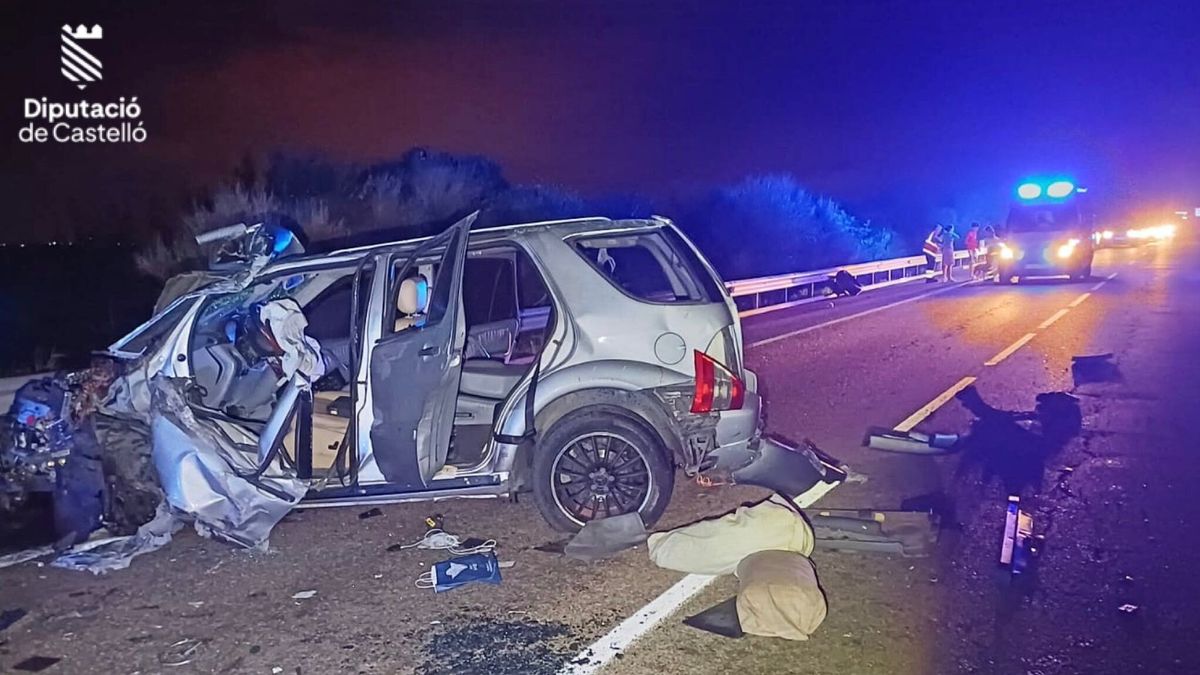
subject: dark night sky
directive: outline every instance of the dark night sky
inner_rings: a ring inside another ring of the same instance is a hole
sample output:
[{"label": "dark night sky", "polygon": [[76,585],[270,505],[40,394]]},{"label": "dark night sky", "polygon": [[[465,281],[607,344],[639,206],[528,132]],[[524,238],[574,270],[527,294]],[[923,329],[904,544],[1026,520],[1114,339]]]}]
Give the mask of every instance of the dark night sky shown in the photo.
[{"label": "dark night sky", "polygon": [[[1200,206],[1200,12],[1195,2],[853,1],[755,3],[553,2],[377,2],[153,3],[7,4],[2,15],[6,62],[0,121],[9,139],[0,194],[9,212],[0,240],[41,239],[75,229],[110,232],[122,226],[95,213],[169,211],[184,194],[227,175],[242,155],[279,148],[319,151],[337,158],[367,160],[396,155],[414,145],[493,156],[515,181],[563,184],[587,193],[628,190],[659,198],[756,173],[784,172],[864,213],[904,228],[929,217],[939,205],[998,213],[1014,181],[1030,173],[1065,170],[1126,209]],[[71,147],[21,145],[16,140],[24,97],[109,100],[138,95],[152,140],[143,146]],[[57,73],[58,28],[64,23],[102,22],[106,38],[95,50],[105,62],[105,78],[81,95]]]}]

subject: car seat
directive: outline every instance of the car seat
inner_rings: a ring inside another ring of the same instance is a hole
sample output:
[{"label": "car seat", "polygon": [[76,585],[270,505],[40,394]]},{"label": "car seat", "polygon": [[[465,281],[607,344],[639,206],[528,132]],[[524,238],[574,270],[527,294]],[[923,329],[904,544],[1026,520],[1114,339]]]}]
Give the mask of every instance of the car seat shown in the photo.
[{"label": "car seat", "polygon": [[429,303],[429,287],[428,280],[422,275],[407,278],[402,281],[398,292],[396,305],[398,310],[402,315],[397,318],[394,325],[394,331],[398,332],[413,327],[418,327],[424,324],[426,318],[425,314]]}]

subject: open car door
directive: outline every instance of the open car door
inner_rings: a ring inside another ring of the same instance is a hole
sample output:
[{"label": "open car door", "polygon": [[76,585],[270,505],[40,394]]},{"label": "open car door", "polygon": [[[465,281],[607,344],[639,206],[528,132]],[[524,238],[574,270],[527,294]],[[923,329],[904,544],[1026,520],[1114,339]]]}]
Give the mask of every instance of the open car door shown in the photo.
[{"label": "open car door", "polygon": [[[447,459],[459,385],[466,332],[462,301],[462,284],[465,255],[470,226],[477,214],[472,214],[411,253],[399,254],[388,266],[391,275],[385,297],[383,334],[370,356],[370,383],[374,412],[370,436],[376,463],[388,482],[401,488],[418,489],[429,485],[434,474],[441,469]],[[419,262],[441,251],[440,261],[436,263],[423,321],[396,332],[394,316],[400,283],[417,272]]]}]

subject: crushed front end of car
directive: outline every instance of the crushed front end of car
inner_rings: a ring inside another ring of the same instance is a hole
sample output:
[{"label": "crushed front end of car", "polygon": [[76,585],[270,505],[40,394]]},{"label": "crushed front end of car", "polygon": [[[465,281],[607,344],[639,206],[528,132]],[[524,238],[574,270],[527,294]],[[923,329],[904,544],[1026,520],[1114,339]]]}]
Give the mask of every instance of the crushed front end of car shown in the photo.
[{"label": "crushed front end of car", "polygon": [[[191,522],[199,533],[249,547],[264,547],[271,529],[304,495],[308,486],[276,457],[264,465],[252,430],[197,416],[192,407],[201,397],[193,380],[178,368],[190,326],[205,298],[246,288],[269,260],[269,255],[252,255],[246,264],[229,266],[167,302],[155,316],[95,358],[90,369],[30,381],[17,392],[6,422],[0,456],[0,507],[18,507],[33,492],[52,493],[55,537],[59,550],[81,543],[102,527],[121,537],[89,551],[68,552],[54,564],[97,572],[125,567],[134,555],[163,545],[182,522]],[[261,227],[241,229],[244,238],[263,238]],[[242,245],[252,253],[263,249],[261,242]]]}]

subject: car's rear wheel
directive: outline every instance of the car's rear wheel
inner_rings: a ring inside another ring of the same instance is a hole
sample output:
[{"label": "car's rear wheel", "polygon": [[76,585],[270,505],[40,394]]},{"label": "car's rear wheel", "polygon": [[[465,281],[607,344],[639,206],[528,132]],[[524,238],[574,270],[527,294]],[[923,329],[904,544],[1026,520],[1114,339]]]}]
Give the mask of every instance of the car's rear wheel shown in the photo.
[{"label": "car's rear wheel", "polygon": [[616,412],[604,409],[583,409],[557,420],[539,441],[533,461],[532,474],[535,502],[543,516],[554,528],[566,531],[576,531],[590,520],[638,511],[647,525],[654,523],[665,510],[673,490],[674,472],[667,450],[658,436],[641,422]]}]

